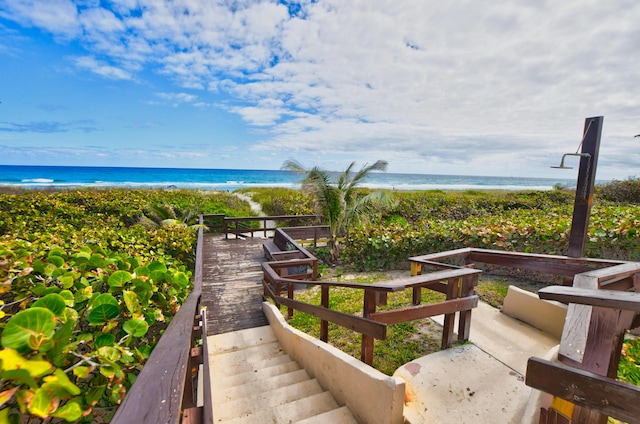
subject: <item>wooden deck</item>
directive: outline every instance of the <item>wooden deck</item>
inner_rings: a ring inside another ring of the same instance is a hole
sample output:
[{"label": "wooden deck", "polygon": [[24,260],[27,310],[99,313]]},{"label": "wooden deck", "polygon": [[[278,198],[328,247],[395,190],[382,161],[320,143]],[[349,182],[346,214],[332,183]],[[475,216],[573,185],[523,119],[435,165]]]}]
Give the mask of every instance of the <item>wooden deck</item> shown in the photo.
[{"label": "wooden deck", "polygon": [[262,245],[263,240],[259,238],[233,239],[225,240],[224,235],[214,234],[208,234],[204,236],[203,257],[203,282],[201,303],[207,307],[207,335],[212,335],[261,326],[268,324],[261,307],[263,291],[262,284],[263,273],[260,264],[265,261],[263,254]]}]

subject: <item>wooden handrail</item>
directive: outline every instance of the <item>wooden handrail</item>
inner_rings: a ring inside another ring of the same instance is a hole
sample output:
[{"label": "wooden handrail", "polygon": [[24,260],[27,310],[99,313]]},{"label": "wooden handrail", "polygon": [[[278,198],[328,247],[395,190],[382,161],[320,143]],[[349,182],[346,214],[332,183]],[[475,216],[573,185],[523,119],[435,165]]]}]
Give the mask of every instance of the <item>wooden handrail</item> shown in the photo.
[{"label": "wooden handrail", "polygon": [[[387,323],[399,323],[441,314],[446,315],[442,341],[443,348],[451,347],[453,337],[454,314],[460,313],[458,340],[468,340],[469,334],[470,310],[478,305],[478,297],[473,294],[473,289],[477,283],[477,278],[481,271],[469,268],[444,269],[427,274],[409,277],[378,283],[352,283],[300,280],[282,277],[275,270],[280,267],[289,267],[304,260],[292,259],[286,261],[262,262],[264,293],[265,297],[271,297],[279,309],[283,305],[289,308],[289,316],[292,316],[294,309],[321,318],[320,340],[328,342],[328,321],[362,333],[362,349],[361,360],[371,366],[373,359],[373,339],[385,339]],[[386,293],[410,289],[414,290],[413,297],[414,306],[420,303],[416,296],[422,287],[444,292],[447,296],[447,301],[431,305],[417,306],[376,313],[376,305],[386,304]],[[329,309],[329,291],[330,287],[339,287],[364,290],[362,318]],[[301,283],[321,286],[321,306],[312,305],[294,299],[293,285]],[[281,296],[282,284],[286,284],[288,297]]]},{"label": "wooden handrail", "polygon": [[[202,289],[202,265],[203,229],[199,227],[194,276],[194,285],[192,291],[173,318],[155,347],[140,373],[110,422],[117,424],[140,423],[164,423],[179,424],[183,418],[183,412],[190,408],[196,408],[196,376],[191,368],[193,343],[196,338],[194,334],[200,331],[200,327],[194,327],[194,319],[199,313],[199,305]],[[205,404],[202,411],[196,415],[207,422],[213,422],[211,402],[210,384],[204,384],[204,394]],[[208,372],[205,355],[205,373]]]},{"label": "wooden handrail", "polygon": [[623,421],[637,424],[640,416],[640,387],[618,381],[614,379],[601,376],[594,373],[537,358],[529,358],[528,363],[525,383],[529,386],[566,400],[576,405],[582,406]]}]

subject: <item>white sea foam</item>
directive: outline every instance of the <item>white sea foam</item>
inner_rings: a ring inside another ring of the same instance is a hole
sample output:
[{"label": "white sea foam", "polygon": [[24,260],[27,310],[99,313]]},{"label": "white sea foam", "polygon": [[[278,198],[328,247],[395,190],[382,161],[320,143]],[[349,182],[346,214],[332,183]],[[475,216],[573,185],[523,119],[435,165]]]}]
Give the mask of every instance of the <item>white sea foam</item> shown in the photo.
[{"label": "white sea foam", "polygon": [[54,180],[53,179],[41,178],[34,178],[32,179],[22,179],[21,182],[27,184],[31,183],[38,184],[49,184],[54,182]]}]

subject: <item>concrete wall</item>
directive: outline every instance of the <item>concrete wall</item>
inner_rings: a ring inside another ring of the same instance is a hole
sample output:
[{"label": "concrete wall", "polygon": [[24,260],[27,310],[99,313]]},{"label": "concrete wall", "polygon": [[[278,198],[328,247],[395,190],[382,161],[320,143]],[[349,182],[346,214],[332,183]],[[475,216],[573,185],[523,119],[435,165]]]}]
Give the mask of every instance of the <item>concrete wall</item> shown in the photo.
[{"label": "concrete wall", "polygon": [[526,291],[514,286],[509,286],[506,298],[504,299],[502,312],[510,316],[528,324],[559,339],[561,338],[567,310],[567,306],[557,302],[542,300],[536,294]]},{"label": "concrete wall", "polygon": [[302,366],[324,389],[329,390],[340,405],[346,405],[362,424],[402,424],[405,388],[405,383],[400,377],[389,377],[334,347],[289,326],[278,309],[270,303],[264,302],[263,309],[268,320],[285,352]]}]

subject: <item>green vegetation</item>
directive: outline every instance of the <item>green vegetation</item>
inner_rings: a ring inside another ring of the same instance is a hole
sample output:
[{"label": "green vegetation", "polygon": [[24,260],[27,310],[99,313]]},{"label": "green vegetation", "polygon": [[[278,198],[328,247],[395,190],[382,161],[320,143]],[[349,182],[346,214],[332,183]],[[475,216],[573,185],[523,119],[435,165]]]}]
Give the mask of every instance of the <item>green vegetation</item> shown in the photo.
[{"label": "green vegetation", "polygon": [[368,217],[372,209],[382,205],[389,204],[389,196],[384,192],[377,191],[364,194],[356,188],[373,171],[386,171],[387,162],[380,160],[371,165],[365,165],[357,172],[353,173],[354,161],[349,165],[346,170],[334,179],[331,173],[316,167],[306,169],[296,162],[291,160],[284,163],[283,169],[298,172],[305,175],[302,181],[302,193],[308,193],[313,200],[314,208],[318,214],[324,217],[332,236],[329,244],[330,260],[337,261],[339,254],[339,237],[344,237],[351,229],[355,228]]},{"label": "green vegetation", "polygon": [[190,291],[196,239],[195,230],[184,225],[165,225],[146,228],[138,223],[149,219],[150,211],[172,211],[175,217],[186,217],[187,213],[224,213],[228,215],[248,215],[249,205],[226,193],[210,195],[184,190],[84,190],[53,192],[29,192],[0,195],[0,376],[0,422],[17,422],[19,415],[30,418],[30,423],[42,420],[89,422],[107,422],[127,392],[166,327]]}]

